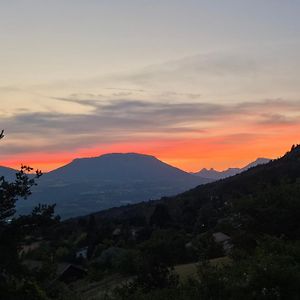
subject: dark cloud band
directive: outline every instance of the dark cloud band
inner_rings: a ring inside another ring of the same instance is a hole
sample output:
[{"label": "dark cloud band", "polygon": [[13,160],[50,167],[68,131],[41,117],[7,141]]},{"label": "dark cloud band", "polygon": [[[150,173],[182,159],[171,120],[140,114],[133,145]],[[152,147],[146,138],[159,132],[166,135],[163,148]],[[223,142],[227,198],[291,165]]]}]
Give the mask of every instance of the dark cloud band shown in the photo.
[{"label": "dark cloud band", "polygon": [[124,100],[104,101],[89,99],[78,99],[78,97],[71,97],[67,98],[54,98],[59,101],[64,101],[91,107],[91,113],[83,113],[71,114],[51,112],[20,112],[13,116],[1,118],[0,128],[6,128],[10,137],[8,142],[1,145],[2,155],[8,155],[29,152],[49,152],[70,151],[81,148],[102,144],[108,144],[126,142],[145,141],[160,138],[167,139],[177,137],[205,137],[212,128],[226,128],[229,119],[232,123],[239,119],[239,127],[247,122],[258,126],[265,124],[273,125],[298,124],[300,112],[300,103],[277,99],[258,102],[247,102],[231,104],[222,104],[186,102],[166,103],[137,100]]}]

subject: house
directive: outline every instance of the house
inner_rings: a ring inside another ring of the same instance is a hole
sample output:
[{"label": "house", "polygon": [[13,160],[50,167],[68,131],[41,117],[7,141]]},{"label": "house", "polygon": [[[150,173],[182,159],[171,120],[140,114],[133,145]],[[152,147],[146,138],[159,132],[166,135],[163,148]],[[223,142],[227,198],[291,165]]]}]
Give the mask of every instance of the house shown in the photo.
[{"label": "house", "polygon": [[30,244],[26,245],[22,245],[20,250],[19,253],[20,256],[28,254],[28,253],[37,249],[41,246],[41,242],[39,241],[35,241]]},{"label": "house", "polygon": [[67,264],[59,264],[57,270],[57,276],[54,281],[60,281],[65,283],[68,284],[72,282],[76,281],[83,278],[87,275],[87,271],[79,266],[73,265],[75,264],[71,264],[65,263]]},{"label": "house", "polygon": [[131,228],[130,233],[132,239],[135,240],[139,239],[139,237],[144,233],[142,232],[146,229],[145,228],[140,226],[141,227],[137,227]]},{"label": "house", "polygon": [[226,255],[227,254],[228,254],[232,248],[231,237],[221,232],[215,232],[217,233],[213,233],[213,237],[216,243],[221,244],[222,244],[223,249]]},{"label": "house", "polygon": [[120,228],[118,228],[114,229],[114,231],[112,233],[113,236],[116,237],[120,236],[122,232]]},{"label": "house", "polygon": [[[87,271],[81,267],[70,263],[59,263],[57,266],[55,278],[50,282],[49,281],[49,286],[53,285],[55,282],[60,281],[65,283],[68,284],[83,278],[87,275]],[[29,269],[33,271],[34,270],[38,270],[42,268],[43,267],[43,263],[42,261],[32,260],[26,260],[25,259],[24,264]]]},{"label": "house", "polygon": [[229,241],[231,238],[227,235],[221,232],[215,232],[217,233],[213,233],[213,236],[216,243],[222,243],[226,241]]}]

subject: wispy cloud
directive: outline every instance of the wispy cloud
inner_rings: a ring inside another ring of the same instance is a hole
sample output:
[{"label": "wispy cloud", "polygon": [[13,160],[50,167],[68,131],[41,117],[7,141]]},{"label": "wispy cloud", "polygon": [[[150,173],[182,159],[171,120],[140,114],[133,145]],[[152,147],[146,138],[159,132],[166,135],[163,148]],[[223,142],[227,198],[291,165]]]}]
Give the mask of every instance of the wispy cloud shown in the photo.
[{"label": "wispy cloud", "polygon": [[[271,126],[279,126],[299,124],[299,119],[294,116],[300,113],[300,102],[286,101],[280,99],[268,100],[260,102],[249,102],[233,104],[222,104],[186,102],[169,103],[153,102],[138,100],[123,100],[105,101],[89,99],[80,99],[74,97],[54,98],[57,100],[91,107],[90,113],[81,113],[71,114],[52,112],[20,112],[12,116],[1,119],[1,127],[7,128],[7,132],[10,137],[9,141],[1,146],[1,151],[3,155],[15,154],[27,152],[48,152],[71,151],[82,148],[90,147],[101,144],[110,144],[123,142],[132,143],[140,141],[150,141],[154,139],[165,139],[205,138],[218,134],[226,136],[234,136],[239,138],[257,134],[251,128],[267,124]],[[292,112],[294,117],[288,116]]]}]

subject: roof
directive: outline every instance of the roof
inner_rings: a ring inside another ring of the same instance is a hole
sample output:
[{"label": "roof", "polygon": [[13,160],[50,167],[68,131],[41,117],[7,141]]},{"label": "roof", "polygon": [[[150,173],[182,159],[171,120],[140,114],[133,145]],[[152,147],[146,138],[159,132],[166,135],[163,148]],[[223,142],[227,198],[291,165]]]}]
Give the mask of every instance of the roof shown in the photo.
[{"label": "roof", "polygon": [[213,233],[213,236],[215,240],[215,242],[220,243],[227,241],[231,239],[230,236],[227,235],[221,232],[215,232],[217,233]]},{"label": "roof", "polygon": [[116,228],[113,232],[112,234],[115,236],[122,234],[121,233],[121,229],[120,228]]},{"label": "roof", "polygon": [[[71,263],[58,263],[57,266],[56,272],[57,276],[59,276],[64,273],[67,269],[72,268],[83,272],[87,272],[81,266],[75,265]],[[23,264],[31,270],[35,269],[39,269],[42,268],[43,264],[43,261],[34,260],[26,259],[28,260],[24,260]]]},{"label": "roof", "polygon": [[60,263],[59,265],[58,263],[57,270],[57,275],[58,277],[61,276],[64,272],[70,268],[75,269],[79,271],[84,272],[86,273],[85,269],[84,269],[81,267],[73,264],[67,263]]}]

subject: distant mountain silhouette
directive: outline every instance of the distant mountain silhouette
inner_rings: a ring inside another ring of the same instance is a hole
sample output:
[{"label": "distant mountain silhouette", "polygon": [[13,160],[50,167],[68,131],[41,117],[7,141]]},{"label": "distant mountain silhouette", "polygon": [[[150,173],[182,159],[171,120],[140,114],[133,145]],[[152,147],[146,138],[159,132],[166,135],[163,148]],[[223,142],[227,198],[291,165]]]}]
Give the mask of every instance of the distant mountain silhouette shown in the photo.
[{"label": "distant mountain silhouette", "polygon": [[155,199],[165,196],[171,196],[205,183],[211,182],[213,180],[200,177],[190,174],[163,162],[152,156],[133,153],[114,153],[112,154],[106,154],[98,157],[77,159],[66,165],[53,171],[43,175],[38,181],[38,186],[34,188],[32,197],[25,201],[19,201],[17,210],[21,213],[28,213],[33,206],[39,203],[57,203],[56,211],[63,217],[70,217],[82,215],[108,208]]},{"label": "distant mountain silhouette", "polygon": [[198,172],[194,173],[193,174],[197,176],[208,178],[214,180],[224,179],[225,178],[236,175],[249,169],[258,165],[265,164],[271,161],[269,160],[271,159],[263,158],[258,158],[258,159],[242,168],[229,168],[226,170],[222,171],[218,171],[214,169],[213,168],[209,169],[204,168]]},{"label": "distant mountain silhouette", "polygon": [[[69,164],[48,173],[45,177],[52,180],[62,180],[66,182],[83,181],[138,181],[145,180],[149,181],[168,180],[185,180],[194,182],[198,182],[200,181],[188,173],[165,163],[153,156],[134,153],[112,153],[93,158],[87,158],[75,159]],[[207,183],[207,180],[202,181]]]},{"label": "distant mountain silhouette", "polygon": [[15,177],[15,175],[17,172],[18,171],[11,168],[0,166],[0,177],[3,176],[4,176],[6,180],[10,181],[14,179]]}]

